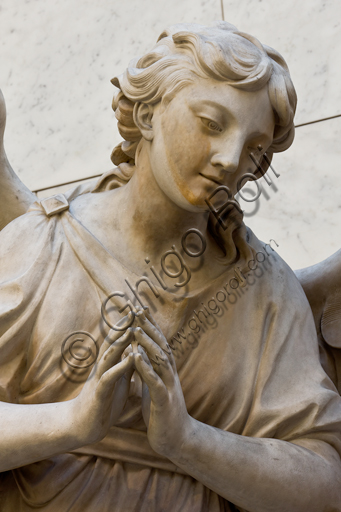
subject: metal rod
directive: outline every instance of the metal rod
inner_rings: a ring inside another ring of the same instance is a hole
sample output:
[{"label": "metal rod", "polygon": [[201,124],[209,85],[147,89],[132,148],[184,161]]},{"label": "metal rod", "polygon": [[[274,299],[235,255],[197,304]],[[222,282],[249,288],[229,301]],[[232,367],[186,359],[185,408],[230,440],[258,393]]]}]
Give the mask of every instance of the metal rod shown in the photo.
[{"label": "metal rod", "polygon": [[297,125],[295,125],[295,129],[296,128],[304,126],[321,122],[333,119],[340,117],[341,117],[341,114],[337,114],[339,115],[336,115],[320,119],[304,123]]},{"label": "metal rod", "polygon": [[[74,180],[49,186],[42,188],[34,190],[33,189],[33,193],[37,193],[54,188],[55,188],[75,183],[84,181],[89,179],[93,179],[101,176],[103,173],[101,174],[97,174],[92,176],[81,178]],[[300,127],[325,121],[330,120],[341,117],[341,114],[337,114],[339,115],[336,115],[320,119],[304,123],[297,125],[295,125],[295,129]],[[224,21],[224,13],[223,0],[221,0],[222,17]]]},{"label": "metal rod", "polygon": [[36,193],[41,192],[47,190],[71,184],[99,177],[104,173],[100,173],[102,174],[99,174],[87,177],[81,178],[67,182],[57,184],[34,190],[31,192]]}]

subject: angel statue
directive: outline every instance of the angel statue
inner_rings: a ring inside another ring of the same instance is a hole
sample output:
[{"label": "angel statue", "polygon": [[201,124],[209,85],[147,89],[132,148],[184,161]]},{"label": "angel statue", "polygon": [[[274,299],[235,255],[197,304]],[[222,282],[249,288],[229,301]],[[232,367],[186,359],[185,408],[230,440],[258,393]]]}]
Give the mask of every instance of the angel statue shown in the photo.
[{"label": "angel statue", "polygon": [[[113,104],[123,142],[112,151],[113,168],[99,179],[40,201],[17,179],[1,147],[0,320],[0,508],[2,512],[110,512],[216,512],[220,511],[341,512],[341,399],[337,389],[338,311],[340,288],[322,278],[329,265],[298,273],[311,304],[295,274],[269,244],[265,245],[245,226],[241,209],[234,197],[241,184],[258,177],[268,166],[274,153],[286,150],[293,142],[296,95],[285,60],[278,52],[224,21],[212,25],[178,24],[163,31],[151,51],[131,61],[124,73],[112,80],[117,89]],[[6,119],[2,106],[2,127]],[[321,346],[321,366],[317,330]]]}]

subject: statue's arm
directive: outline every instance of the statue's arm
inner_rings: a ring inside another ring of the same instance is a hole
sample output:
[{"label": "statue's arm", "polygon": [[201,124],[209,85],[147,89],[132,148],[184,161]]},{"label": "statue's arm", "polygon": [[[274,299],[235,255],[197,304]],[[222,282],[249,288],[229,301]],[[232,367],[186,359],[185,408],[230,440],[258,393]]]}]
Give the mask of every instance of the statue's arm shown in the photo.
[{"label": "statue's arm", "polygon": [[337,512],[341,511],[341,466],[339,458],[334,449],[325,442],[302,439],[294,443],[275,439],[245,437],[221,430],[192,419],[179,450],[167,454],[172,462],[209,488],[239,507],[250,512],[263,512],[267,511],[286,512],[320,512],[327,509]]},{"label": "statue's arm", "polygon": [[34,404],[14,404],[0,401],[0,472],[6,471],[52,457],[57,454],[68,452],[99,441],[106,435],[110,427],[117,422],[128,398],[130,381],[134,368],[134,354],[132,353],[121,361],[122,354],[131,342],[131,331],[126,331],[123,335],[120,331],[110,338],[111,344],[103,343],[97,360],[93,369],[78,396],[68,401],[54,403]]},{"label": "statue's arm", "polygon": [[30,206],[37,198],[22,182],[14,172],[9,162],[5,152],[3,141],[6,119],[6,111],[4,99],[0,90],[0,230],[4,228],[7,224],[19,216],[25,213]]},{"label": "statue's arm", "polygon": [[[250,512],[274,511],[279,512],[320,512],[324,510],[341,511],[341,464],[339,455],[332,445],[324,441],[323,430],[331,429],[330,438],[338,439],[337,424],[330,428],[330,418],[340,416],[340,400],[336,392],[321,388],[318,379],[323,378],[322,369],[318,366],[317,351],[312,347],[313,357],[306,342],[302,351],[300,345],[300,336],[295,336],[289,347],[281,345],[277,351],[276,366],[269,374],[266,392],[257,391],[253,408],[259,409],[249,421],[265,432],[268,422],[273,425],[276,421],[276,432],[291,431],[290,442],[270,437],[249,437],[222,430],[196,420],[188,414],[174,359],[162,334],[154,328],[150,319],[150,323],[141,324],[142,331],[134,333],[138,342],[144,349],[148,356],[141,355],[136,358],[136,368],[150,392],[143,395],[143,407],[149,442],[155,451],[168,458],[177,466],[207,487],[237,506]],[[164,351],[162,356],[168,363],[160,366],[152,365],[149,358],[160,351],[160,347]],[[299,366],[306,364],[310,367],[302,373],[302,379],[295,377],[296,361],[302,361]],[[301,325],[297,327],[299,333],[313,335],[313,326],[309,317],[308,333]],[[274,364],[273,352],[264,356],[265,364]],[[290,332],[294,325],[288,316],[284,319]],[[333,413],[326,418],[321,419],[327,409]],[[292,411],[287,416],[283,424],[283,417],[288,408]],[[285,367],[281,367],[283,358],[288,358]],[[318,427],[314,425],[316,415],[318,419]],[[303,391],[300,384],[308,383]],[[299,310],[299,315],[307,313]],[[274,410],[269,414],[274,403]],[[244,391],[236,389],[236,393]]]},{"label": "statue's arm", "polygon": [[60,453],[64,453],[84,445],[80,432],[77,440],[77,428],[75,422],[72,422],[73,415],[73,400],[63,402],[40,404],[31,404],[25,405],[0,402],[0,428],[1,432],[0,447],[0,472],[6,471],[45,459]]}]

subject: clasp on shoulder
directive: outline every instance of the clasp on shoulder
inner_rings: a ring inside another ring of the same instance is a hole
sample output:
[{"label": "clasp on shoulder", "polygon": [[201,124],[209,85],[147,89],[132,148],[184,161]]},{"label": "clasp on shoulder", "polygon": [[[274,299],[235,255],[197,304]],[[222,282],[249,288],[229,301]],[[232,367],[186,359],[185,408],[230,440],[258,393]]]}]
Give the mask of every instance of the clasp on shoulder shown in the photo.
[{"label": "clasp on shoulder", "polygon": [[69,209],[69,204],[66,198],[63,194],[57,194],[55,195],[41,200],[41,205],[45,212],[46,216],[50,217],[57,214]]}]

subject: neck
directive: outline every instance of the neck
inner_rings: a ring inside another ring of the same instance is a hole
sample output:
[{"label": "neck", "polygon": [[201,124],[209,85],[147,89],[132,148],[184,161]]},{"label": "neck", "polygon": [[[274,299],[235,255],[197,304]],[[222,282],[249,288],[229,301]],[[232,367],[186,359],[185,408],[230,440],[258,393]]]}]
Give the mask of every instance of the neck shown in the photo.
[{"label": "neck", "polygon": [[122,231],[133,241],[135,245],[149,257],[154,259],[170,249],[173,244],[180,250],[182,236],[188,229],[196,228],[205,236],[207,230],[208,212],[200,213],[194,213],[186,211],[177,205],[165,195],[156,182],[147,159],[140,153],[138,166],[128,184],[121,188],[119,201],[121,210],[130,213],[122,216],[120,222]]}]

